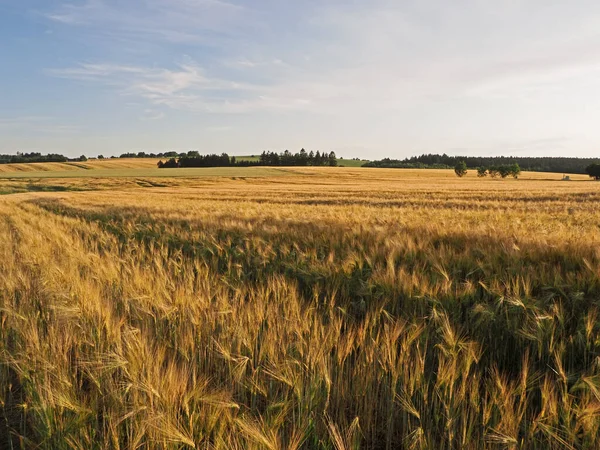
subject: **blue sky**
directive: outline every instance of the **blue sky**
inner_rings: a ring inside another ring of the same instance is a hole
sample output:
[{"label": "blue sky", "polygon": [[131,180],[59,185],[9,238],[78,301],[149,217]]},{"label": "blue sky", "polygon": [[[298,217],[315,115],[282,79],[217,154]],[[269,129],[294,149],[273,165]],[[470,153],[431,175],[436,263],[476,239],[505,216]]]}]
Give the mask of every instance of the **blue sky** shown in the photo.
[{"label": "blue sky", "polygon": [[265,150],[331,149],[346,157],[403,157],[426,152],[479,155],[600,156],[600,2],[584,0],[495,0],[318,1],[258,0],[254,1],[218,0],[0,0],[0,149],[2,153],[21,151],[60,152],[69,155],[110,155],[130,151],[188,150],[250,155]]}]

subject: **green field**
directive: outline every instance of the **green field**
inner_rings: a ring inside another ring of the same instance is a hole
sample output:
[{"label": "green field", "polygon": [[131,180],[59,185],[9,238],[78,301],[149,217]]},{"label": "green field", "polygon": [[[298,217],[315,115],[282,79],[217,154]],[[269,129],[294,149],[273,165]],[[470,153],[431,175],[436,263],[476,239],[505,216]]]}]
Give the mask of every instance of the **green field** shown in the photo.
[{"label": "green field", "polygon": [[367,160],[363,160],[343,159],[338,159],[338,165],[346,167],[360,167],[367,162],[369,161]]},{"label": "green field", "polygon": [[247,161],[254,162],[259,161],[260,157],[259,155],[247,155],[245,156],[235,156],[235,158],[239,161]]}]

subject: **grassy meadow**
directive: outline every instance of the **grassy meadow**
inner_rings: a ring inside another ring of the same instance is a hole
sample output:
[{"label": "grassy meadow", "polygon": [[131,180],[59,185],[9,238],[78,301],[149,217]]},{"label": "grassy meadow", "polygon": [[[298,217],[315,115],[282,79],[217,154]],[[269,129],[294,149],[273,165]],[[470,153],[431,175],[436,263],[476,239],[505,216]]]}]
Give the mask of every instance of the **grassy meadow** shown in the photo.
[{"label": "grassy meadow", "polygon": [[[247,449],[251,450],[464,449],[595,449],[600,448],[600,184],[575,175],[571,182],[560,182],[561,174],[525,174],[518,180],[479,179],[472,173],[459,180],[452,171],[337,168],[245,169],[157,177],[151,168],[102,166],[74,170],[82,176],[65,176],[66,169],[49,168],[50,177],[7,175],[0,183],[0,217],[0,449]],[[143,171],[112,178],[104,170]],[[96,170],[104,176],[85,176]]]}]

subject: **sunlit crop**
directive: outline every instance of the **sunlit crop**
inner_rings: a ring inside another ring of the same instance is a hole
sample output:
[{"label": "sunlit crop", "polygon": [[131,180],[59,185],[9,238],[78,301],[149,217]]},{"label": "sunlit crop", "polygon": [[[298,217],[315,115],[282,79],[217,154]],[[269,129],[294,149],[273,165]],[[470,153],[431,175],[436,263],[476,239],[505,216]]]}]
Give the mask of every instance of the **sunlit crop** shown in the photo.
[{"label": "sunlit crop", "polygon": [[459,180],[452,171],[323,168],[282,170],[281,176],[253,176],[250,168],[233,177],[125,179],[1,180],[0,190],[14,195],[0,196],[0,448],[25,449],[432,449],[595,449],[600,428],[600,184],[590,181],[560,182],[560,174],[523,174],[520,180],[478,179],[474,172]]}]

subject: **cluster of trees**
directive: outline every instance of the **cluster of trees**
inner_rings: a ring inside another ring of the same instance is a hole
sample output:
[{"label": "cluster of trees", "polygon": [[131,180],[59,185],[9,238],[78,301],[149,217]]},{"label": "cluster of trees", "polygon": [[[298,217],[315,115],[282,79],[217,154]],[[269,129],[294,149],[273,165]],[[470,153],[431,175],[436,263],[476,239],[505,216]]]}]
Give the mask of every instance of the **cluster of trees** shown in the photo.
[{"label": "cluster of trees", "polygon": [[181,156],[171,158],[165,162],[159,161],[157,165],[161,168],[194,167],[238,167],[261,166],[337,166],[338,162],[335,152],[326,153],[314,152],[307,152],[303,149],[297,153],[292,153],[287,150],[281,153],[271,152],[263,152],[258,159],[252,160],[245,159],[240,161],[234,156],[230,156],[224,152],[220,155],[215,154],[201,155],[197,152],[189,152]]},{"label": "cluster of trees", "polygon": [[261,154],[259,159],[260,165],[273,166],[337,166],[338,162],[335,152],[325,153],[309,151],[308,153],[303,149],[298,153],[293,154],[287,150],[284,152],[279,154],[275,152],[264,152]]},{"label": "cluster of trees", "polygon": [[21,153],[19,152],[15,155],[0,155],[0,164],[23,163],[29,163],[52,162],[66,162],[70,160],[66,157],[59,154],[51,154],[43,155],[40,153],[31,152],[33,153]]},{"label": "cluster of trees", "polygon": [[[495,178],[499,176],[503,178],[510,176],[517,179],[521,172],[521,169],[518,163],[507,165],[498,165],[487,167],[477,167],[477,177],[485,177],[489,175],[490,177]],[[464,177],[468,172],[468,167],[464,161],[459,161],[454,168],[455,172],[458,177]]]},{"label": "cluster of trees", "polygon": [[387,158],[379,161],[375,161],[367,163],[362,166],[369,167],[406,168],[454,168],[459,162],[464,161],[468,169],[475,169],[479,167],[492,167],[509,166],[514,164],[518,164],[522,170],[542,172],[573,173],[578,173],[582,174],[586,173],[586,167],[593,163],[597,163],[598,159],[590,158],[554,157],[483,157],[461,156],[451,156],[444,154],[425,154],[423,155],[407,158],[403,160],[394,160]]},{"label": "cluster of trees", "polygon": [[17,155],[0,155],[0,164],[30,163],[38,163],[61,162],[76,162],[87,161],[88,159],[85,155],[75,158],[71,158],[58,154],[48,154],[44,155],[36,152],[26,153],[17,152]]},{"label": "cluster of trees", "polygon": [[219,155],[215,154],[201,155],[197,152],[188,152],[188,153],[178,158],[171,158],[165,162],[159,161],[157,165],[160,168],[194,167],[222,167],[237,166],[235,157],[230,157],[225,153]]},{"label": "cluster of trees", "polygon": [[450,169],[456,165],[438,164],[440,163],[432,164],[428,164],[420,162],[407,162],[407,160],[400,160],[387,158],[383,158],[385,159],[374,161],[370,161],[363,164],[362,167],[381,168],[391,168],[414,169]]},{"label": "cluster of trees", "polygon": [[521,169],[518,163],[507,165],[501,165],[486,167],[481,167],[477,168],[477,177],[485,177],[489,175],[490,177],[495,178],[499,176],[503,178],[510,176],[516,179],[521,174]]},{"label": "cluster of trees", "polygon": [[[487,167],[477,167],[477,176],[481,178],[489,175],[490,177],[495,178],[499,176],[503,178],[510,176],[516,179],[521,174],[521,169],[518,163],[514,163],[509,165],[498,165]],[[586,167],[585,171],[590,177],[600,181],[600,163],[593,163]],[[455,172],[458,177],[462,177],[466,175],[468,171],[468,167],[465,161],[459,161],[454,168]]]},{"label": "cluster of trees", "polygon": [[[190,153],[199,153],[194,151],[190,152],[185,152],[179,153],[175,151],[162,152],[158,153],[148,153],[141,151],[136,153],[130,152],[121,154],[118,158],[155,158],[153,159],[160,158],[173,158],[186,157]],[[101,155],[97,158],[102,160]]]},{"label": "cluster of trees", "polygon": [[592,163],[594,164],[590,164],[586,169],[586,172],[590,177],[595,179],[596,180],[600,180],[600,163]]}]

